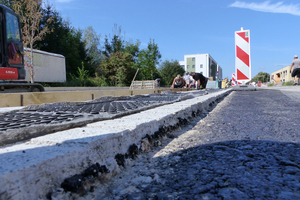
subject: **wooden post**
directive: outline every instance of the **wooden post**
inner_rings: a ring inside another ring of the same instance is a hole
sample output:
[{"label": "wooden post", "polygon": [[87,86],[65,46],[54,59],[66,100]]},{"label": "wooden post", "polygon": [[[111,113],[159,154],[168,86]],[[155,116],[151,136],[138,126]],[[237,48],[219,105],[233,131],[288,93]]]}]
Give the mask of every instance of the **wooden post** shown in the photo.
[{"label": "wooden post", "polygon": [[132,81],[131,85],[129,89],[132,88],[133,84],[134,81],[139,70],[139,68],[138,68]]},{"label": "wooden post", "polygon": [[24,99],[22,93],[20,96],[20,106],[23,106],[24,104]]}]

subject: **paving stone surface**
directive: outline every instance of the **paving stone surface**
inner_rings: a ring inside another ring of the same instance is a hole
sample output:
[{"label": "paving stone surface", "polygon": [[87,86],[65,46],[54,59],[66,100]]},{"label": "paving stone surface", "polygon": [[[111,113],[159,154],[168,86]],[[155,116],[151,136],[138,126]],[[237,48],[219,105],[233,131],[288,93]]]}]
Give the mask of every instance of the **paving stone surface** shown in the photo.
[{"label": "paving stone surface", "polygon": [[[300,199],[300,132],[299,128],[300,116],[299,103],[293,99],[288,97],[278,90],[264,90],[260,89],[256,91],[241,91],[233,92],[226,98],[210,113],[204,118],[197,118],[184,128],[174,133],[176,138],[169,138],[162,142],[162,146],[153,148],[150,152],[139,154],[137,159],[128,164],[120,174],[112,179],[103,183],[105,185],[91,188],[90,192],[81,197],[77,196],[78,199],[212,199]],[[72,195],[70,199],[76,197]]]},{"label": "paving stone surface", "polygon": [[25,140],[55,132],[83,126],[93,122],[107,120],[137,113],[142,111],[188,99],[190,99],[219,91],[218,89],[211,89],[207,90],[186,92],[169,92],[167,91],[160,94],[139,95],[131,96],[114,97],[110,96],[98,98],[92,101],[84,102],[63,102],[48,104],[36,105],[32,105],[22,108],[24,109],[13,110],[9,112],[0,112],[0,146],[8,145]]}]

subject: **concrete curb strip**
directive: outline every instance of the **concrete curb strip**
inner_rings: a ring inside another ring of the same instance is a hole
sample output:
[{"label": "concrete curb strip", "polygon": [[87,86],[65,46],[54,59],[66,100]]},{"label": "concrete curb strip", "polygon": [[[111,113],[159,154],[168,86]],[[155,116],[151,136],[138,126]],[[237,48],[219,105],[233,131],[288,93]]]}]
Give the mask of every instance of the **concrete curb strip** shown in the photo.
[{"label": "concrete curb strip", "polygon": [[65,179],[81,173],[94,164],[98,163],[110,171],[104,176],[108,178],[115,175],[123,168],[116,161],[116,155],[126,155],[130,146],[134,144],[140,148],[141,141],[148,135],[152,135],[162,127],[175,126],[182,119],[186,119],[192,116],[192,113],[205,110],[218,99],[222,98],[230,93],[232,89],[228,89],[217,92],[152,109],[115,119],[88,124],[84,127],[67,130],[31,139],[30,141],[0,148],[0,162],[1,160],[0,173],[1,178],[0,187],[0,199],[46,199],[46,195],[57,188],[59,188]]}]

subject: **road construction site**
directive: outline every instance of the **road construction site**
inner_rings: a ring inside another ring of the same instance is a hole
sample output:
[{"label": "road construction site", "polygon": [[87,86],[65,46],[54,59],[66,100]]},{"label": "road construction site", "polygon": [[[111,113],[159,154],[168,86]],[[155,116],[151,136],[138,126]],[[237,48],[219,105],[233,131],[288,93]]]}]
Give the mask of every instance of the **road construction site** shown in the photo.
[{"label": "road construction site", "polygon": [[[265,145],[265,141],[272,141],[277,146],[284,142],[291,143],[290,148],[297,148],[299,129],[295,124],[299,116],[296,112],[295,117],[285,125],[289,111],[295,111],[297,106],[295,100],[300,99],[298,87],[282,87],[252,91],[240,91],[213,89],[187,91],[152,93],[153,94],[116,97],[104,97],[82,102],[64,102],[13,108],[1,108],[1,137],[0,159],[1,163],[0,172],[0,199],[127,199],[155,199],[160,198],[177,199],[181,197],[199,199],[207,197],[219,199],[233,197],[237,195],[244,195],[246,199],[252,196],[230,181],[221,187],[222,183],[213,178],[208,181],[200,181],[189,174],[175,173],[177,168],[186,162],[180,159],[189,153],[191,147],[214,149],[210,154],[216,151],[238,148],[236,147],[252,150],[251,145],[256,147],[254,151],[260,151],[258,146]],[[215,173],[224,171],[216,166],[198,163],[211,161],[202,154],[203,159],[187,158],[189,165],[182,168],[209,174],[213,177],[221,177]],[[279,164],[273,166],[269,162],[265,167],[280,169],[276,177],[285,173],[293,180],[300,174],[297,170],[298,165],[296,159],[291,159],[290,154],[288,159],[278,159]],[[279,197],[285,195],[290,198],[298,196],[297,192],[285,190],[281,193],[274,193],[272,197]],[[244,170],[249,173],[248,165],[249,159],[255,159],[257,152],[248,158],[247,162],[243,162]],[[174,175],[180,177],[174,189],[170,184],[163,185],[174,179]],[[244,174],[235,177],[233,170],[230,176],[223,180],[240,179]],[[232,154],[227,160],[234,163],[239,163]],[[170,144],[174,141],[178,145],[170,150],[166,141]],[[172,170],[171,176],[165,176],[163,172]],[[186,188],[193,188],[192,196],[188,197],[186,193],[192,193]],[[186,182],[197,183],[198,185],[185,186]],[[232,146],[231,141],[236,141],[238,146]],[[166,164],[168,159],[177,163]],[[162,171],[152,166],[162,167]],[[295,185],[291,188],[297,187],[296,182],[290,183]],[[182,129],[187,132],[178,134]],[[158,152],[158,156],[153,156],[154,152]],[[122,177],[123,182],[116,181]],[[160,164],[154,163],[158,159]],[[187,181],[182,184],[181,179]],[[26,116],[27,121],[22,122]],[[133,177],[126,175],[131,173]],[[131,178],[138,181],[130,181]]]},{"label": "road construction site", "polygon": [[[104,97],[91,101],[34,105],[22,108],[10,108],[11,112],[2,112],[1,137],[2,145],[0,159],[2,163],[0,170],[1,176],[1,199],[28,199],[45,198],[48,193],[60,187],[64,180],[82,172],[92,166],[102,166],[102,175],[107,177],[116,175],[125,164],[126,157],[135,153],[128,153],[130,148],[139,149],[144,138],[153,137],[154,142],[158,141],[161,136],[157,133],[174,129],[191,117],[198,114],[207,109],[230,92],[230,90],[211,90],[184,92],[167,92],[163,94],[154,93],[149,95],[114,97]],[[4,111],[10,109],[5,107]]]}]

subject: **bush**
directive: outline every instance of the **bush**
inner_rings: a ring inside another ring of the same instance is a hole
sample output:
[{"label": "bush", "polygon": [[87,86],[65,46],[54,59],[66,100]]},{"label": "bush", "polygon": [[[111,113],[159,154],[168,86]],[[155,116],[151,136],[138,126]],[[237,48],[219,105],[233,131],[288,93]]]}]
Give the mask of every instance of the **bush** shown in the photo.
[{"label": "bush", "polygon": [[274,83],[268,83],[267,86],[270,87],[274,86]]},{"label": "bush", "polygon": [[91,79],[95,86],[100,87],[105,87],[109,86],[105,80],[105,77],[103,76],[97,76],[97,74],[95,78],[91,78]]},{"label": "bush", "polygon": [[282,86],[292,86],[293,84],[293,82],[284,82],[283,81]]}]

